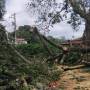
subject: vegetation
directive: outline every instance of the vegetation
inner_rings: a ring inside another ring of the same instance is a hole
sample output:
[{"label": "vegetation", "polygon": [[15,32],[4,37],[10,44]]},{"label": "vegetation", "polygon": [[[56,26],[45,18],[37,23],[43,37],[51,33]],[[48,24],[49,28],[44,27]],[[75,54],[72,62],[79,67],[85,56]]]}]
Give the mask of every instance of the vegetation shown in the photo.
[{"label": "vegetation", "polygon": [[[47,63],[46,60],[49,56],[48,52],[45,50],[40,42],[36,43],[38,42],[33,42],[29,44],[26,44],[16,45],[16,49],[24,56],[27,58],[30,63],[28,63],[22,60],[23,59],[19,56],[18,55],[11,46],[12,45],[8,44],[6,35],[4,31],[4,27],[2,25],[1,28],[2,26],[0,34],[2,35],[1,37],[2,39],[0,40],[2,40],[0,44],[0,63],[1,61],[0,70],[1,75],[0,80],[0,85],[2,90],[5,90],[3,89],[5,88],[10,89],[12,88],[20,90],[26,90],[26,88],[32,87],[37,88],[37,83],[41,83],[41,84],[46,86],[47,87],[50,82],[56,81],[61,78],[60,77],[61,71],[57,69],[55,65],[51,65],[51,63]],[[60,52],[59,50],[55,48],[51,45],[47,46],[52,49],[51,50],[55,52],[55,54]],[[27,83],[25,84],[24,86],[24,83]],[[26,86],[25,86],[26,84],[28,85]],[[22,84],[20,83],[23,82]],[[4,88],[3,87],[1,86],[4,86]],[[16,84],[18,83],[18,85]],[[17,81],[18,79],[18,82]]]},{"label": "vegetation", "polygon": [[[35,56],[48,57],[50,56],[47,51],[48,50],[44,50],[46,49],[41,45],[43,44],[37,43],[32,43],[25,45],[26,44],[20,45],[17,46],[17,50],[23,54],[21,55],[25,55],[27,57],[31,57],[29,56],[33,57],[32,56],[34,57]],[[57,52],[53,54],[55,54],[59,52],[59,50],[54,48],[51,46],[48,47],[52,49],[52,51],[53,51]]]},{"label": "vegetation", "polygon": [[[36,58],[30,59],[29,57],[29,62],[31,63],[28,63],[22,60],[23,59],[19,56],[18,55],[14,50],[10,44],[8,44],[6,36],[5,32],[2,29],[4,29],[3,25],[1,31],[0,29],[0,33],[3,36],[1,37],[3,39],[0,44],[0,64],[1,62],[0,67],[0,86],[1,90],[6,90],[10,89],[9,90],[13,88],[16,90],[18,89],[19,90],[30,90],[25,88],[29,88],[29,84],[30,85],[34,87],[34,88],[36,87],[36,83],[38,83],[38,82],[43,84],[48,85],[49,83],[50,82],[58,80],[61,72],[57,70],[58,69],[53,66],[51,68],[47,63],[42,60]],[[23,50],[21,51],[27,55],[30,53],[33,54],[37,54],[37,50],[35,49],[39,47],[35,46],[32,45],[32,47],[30,47],[26,50],[27,52],[24,51],[26,48]],[[36,50],[36,52],[35,52],[32,50],[33,51],[29,50],[32,49]],[[22,45],[23,48],[22,49],[26,46]],[[26,84],[28,85],[27,87],[25,86]],[[5,37],[2,37],[4,36],[5,34]],[[26,83],[25,85],[24,84],[25,83]],[[39,48],[40,50],[40,47]]]},{"label": "vegetation", "polygon": [[[28,5],[28,11],[32,12],[33,16],[34,14],[36,18],[37,16],[37,22],[39,23],[37,23],[39,27],[37,27],[41,30],[46,30],[48,28],[49,31],[49,27],[54,26],[52,25],[60,22],[64,20],[69,21],[67,22],[73,26],[74,27],[72,28],[77,30],[77,27],[83,23],[84,21],[85,23],[85,31],[83,35],[83,40],[85,44],[86,44],[86,42],[84,40],[88,39],[87,40],[87,41],[90,40],[90,33],[89,35],[90,31],[89,33],[90,27],[90,1],[88,0],[63,0],[59,2],[56,1],[58,0],[39,0],[41,1],[37,0],[30,0],[32,1],[28,2],[27,7]],[[71,16],[69,17],[68,18],[68,13]],[[87,42],[88,45],[90,43],[88,42]],[[68,19],[70,20],[67,20]]]},{"label": "vegetation", "polygon": [[[33,10],[34,14],[38,16],[38,21],[36,21],[42,23],[36,27],[32,27],[28,25],[18,27],[20,29],[15,32],[9,33],[9,39],[10,41],[8,43],[8,38],[5,31],[5,27],[4,26],[0,24],[0,89],[3,90],[31,90],[36,88],[37,89],[41,89],[44,87],[49,87],[49,85],[53,82],[60,80],[60,76],[62,73],[62,71],[73,70],[74,68],[78,68],[83,67],[89,64],[90,66],[90,63],[80,61],[82,54],[87,52],[88,50],[90,53],[90,49],[88,48],[88,49],[83,48],[80,52],[79,49],[81,50],[81,47],[75,47],[77,46],[71,47],[67,47],[59,44],[64,41],[64,39],[60,40],[52,37],[50,36],[46,37],[40,33],[39,32],[40,29],[45,29],[43,30],[49,29],[49,27],[56,23],[58,23],[64,19],[62,18],[67,18],[66,15],[66,14],[70,13],[71,17],[70,16],[70,20],[68,23],[72,24],[73,28],[75,29],[80,23],[80,17],[84,19],[86,24],[85,23],[86,26],[85,31],[83,37],[83,44],[88,46],[89,47],[90,43],[90,42],[88,42],[90,39],[90,24],[90,6],[86,4],[88,3],[87,2],[82,0],[64,0],[64,2],[60,3],[58,3],[54,0],[32,0],[30,1],[32,2],[28,3],[29,7],[28,9]],[[16,32],[17,38],[23,38],[29,43],[25,44],[15,45],[13,43],[9,43],[13,40],[14,40],[14,35]],[[0,2],[0,20],[3,17],[5,9],[4,8],[5,2],[6,1],[2,0]],[[59,67],[59,69],[57,64],[68,65],[72,66],[78,64],[82,64],[80,63],[84,63],[84,65],[77,66],[73,67],[69,67],[65,68],[61,67]],[[48,21],[47,25],[43,24]],[[63,12],[63,15],[60,13]],[[48,61],[50,62],[52,63],[48,63]],[[87,9],[88,7],[89,9],[89,10]],[[67,74],[70,75],[70,74],[71,73]],[[72,10],[71,8],[72,6]]]},{"label": "vegetation", "polygon": [[1,20],[5,12],[5,0],[0,0],[0,18]]}]

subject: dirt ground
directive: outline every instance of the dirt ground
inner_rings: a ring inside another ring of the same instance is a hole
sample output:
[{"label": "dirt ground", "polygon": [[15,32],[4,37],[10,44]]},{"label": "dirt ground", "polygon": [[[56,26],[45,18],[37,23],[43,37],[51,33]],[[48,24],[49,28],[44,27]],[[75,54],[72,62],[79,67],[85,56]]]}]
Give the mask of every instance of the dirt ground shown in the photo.
[{"label": "dirt ground", "polygon": [[58,90],[90,90],[90,67],[86,68],[80,69],[70,70],[69,70],[65,72],[62,72],[64,73],[60,76],[61,78],[59,82],[59,85],[60,89]]}]

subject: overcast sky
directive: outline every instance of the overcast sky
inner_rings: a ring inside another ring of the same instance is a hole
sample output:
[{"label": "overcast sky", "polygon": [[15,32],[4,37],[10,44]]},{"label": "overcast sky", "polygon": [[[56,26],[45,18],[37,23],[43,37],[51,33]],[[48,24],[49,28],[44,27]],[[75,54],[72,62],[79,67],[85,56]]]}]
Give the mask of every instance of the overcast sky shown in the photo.
[{"label": "overcast sky", "polygon": [[[6,10],[7,12],[4,17],[6,21],[5,22],[6,27],[8,31],[13,31],[12,27],[11,29],[12,24],[11,26],[12,19],[10,18],[13,13],[17,13],[16,14],[17,27],[21,25],[35,25],[34,21],[35,21],[34,17],[30,16],[27,11],[26,9],[26,5],[25,5],[27,2],[27,0],[6,0]],[[75,38],[81,37],[83,33],[84,27],[82,24],[81,27],[79,31],[77,32],[73,31],[72,27],[64,22],[61,22],[61,23],[54,25],[54,29],[53,27],[49,33],[49,35],[53,35],[55,37],[59,38],[64,36],[68,39],[72,39],[73,34]]]}]

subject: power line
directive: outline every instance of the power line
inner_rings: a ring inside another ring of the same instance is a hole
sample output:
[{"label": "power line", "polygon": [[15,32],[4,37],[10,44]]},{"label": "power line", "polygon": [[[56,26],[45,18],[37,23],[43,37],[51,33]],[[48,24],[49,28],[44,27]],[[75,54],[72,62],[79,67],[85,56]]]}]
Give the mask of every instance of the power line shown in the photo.
[{"label": "power line", "polygon": [[[25,10],[17,12],[15,12],[16,14],[17,15],[25,12]],[[9,15],[11,16],[6,17],[6,20],[8,18],[12,18],[13,14]]]}]

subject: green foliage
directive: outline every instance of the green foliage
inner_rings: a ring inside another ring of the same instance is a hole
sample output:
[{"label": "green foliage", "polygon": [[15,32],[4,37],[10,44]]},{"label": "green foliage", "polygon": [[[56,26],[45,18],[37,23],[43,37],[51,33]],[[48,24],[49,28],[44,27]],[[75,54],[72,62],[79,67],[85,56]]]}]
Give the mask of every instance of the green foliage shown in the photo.
[{"label": "green foliage", "polygon": [[[35,56],[43,58],[42,57],[44,58],[45,57],[46,57],[50,56],[47,51],[43,46],[41,43],[29,43],[31,44],[27,44],[17,45],[16,47],[20,53],[28,58],[29,57]],[[48,45],[48,49],[49,47],[50,49],[53,53],[54,54],[59,53],[61,51],[56,48],[50,45]]]},{"label": "green foliage", "polygon": [[65,63],[68,64],[72,65],[77,62],[80,58],[81,57],[79,52],[70,52],[65,59]]},{"label": "green foliage", "polygon": [[46,50],[41,46],[43,45],[36,43],[29,43],[31,44],[28,44],[24,45],[26,44],[18,45],[16,46],[19,51],[25,56],[27,57],[31,55],[35,55],[44,53],[44,54],[48,51],[44,51]]},{"label": "green foliage", "polygon": [[32,33],[30,31],[31,27],[28,25],[23,25],[25,26],[20,26],[18,30],[16,32],[17,37],[19,38],[23,38],[27,41],[29,41],[31,38]]},{"label": "green foliage", "polygon": [[[30,76],[32,79],[30,83],[28,83],[29,86],[29,84],[34,86],[35,87],[37,82],[44,83],[42,84],[47,84],[52,81],[58,80],[60,76],[60,73],[62,72],[57,71],[57,68],[52,67],[48,67],[50,66],[46,63],[45,63],[44,59],[42,60],[43,59],[38,59],[38,57],[35,58],[30,60],[31,64],[26,63],[21,60],[12,50],[9,46],[5,45],[1,45],[0,51],[3,51],[1,52],[0,53],[0,64],[1,62],[0,67],[0,76],[1,74],[4,78],[4,75],[6,79],[6,76],[8,80],[9,79],[8,83],[10,87],[18,88],[18,87],[16,84],[15,78],[18,78],[18,76],[28,76],[26,77]],[[29,53],[27,53],[23,51],[22,51],[23,53],[27,54]],[[34,48],[36,51],[37,46]],[[35,53],[37,52],[38,54],[38,49]],[[17,89],[20,90],[21,90],[21,89]],[[20,85],[19,87],[20,88]]]},{"label": "green foliage", "polygon": [[[27,57],[30,62],[30,64],[27,63],[22,60],[11,47],[11,45],[7,43],[7,41],[6,35],[4,30],[3,29],[5,28],[0,28],[3,30],[0,30],[1,32],[0,31],[1,36],[0,51],[0,89],[2,85],[3,86],[3,84],[5,84],[4,87],[8,89],[5,90],[10,90],[10,89],[13,90],[13,89],[20,90],[26,90],[26,89],[28,90],[28,87],[24,87],[23,85],[22,88],[19,82],[18,85],[16,79],[20,78],[21,77],[31,77],[31,81],[28,84],[28,86],[31,85],[35,87],[36,87],[36,83],[40,82],[41,83],[46,85],[47,84],[52,81],[58,80],[60,76],[61,71],[57,71],[57,68],[54,68],[54,66],[50,67],[44,60],[46,59],[42,59],[41,56],[44,58],[44,56],[48,56],[48,55],[47,51],[43,48],[41,43],[38,43],[34,42],[29,44],[21,45],[17,45],[16,47],[18,51],[20,51],[21,54]],[[49,48],[51,48],[54,50],[54,48],[52,48],[53,47],[49,45]],[[30,56],[31,55],[35,58],[29,58]],[[39,60],[37,56],[37,54],[39,56]],[[4,90],[6,89],[2,88],[2,90]],[[2,41],[6,40],[5,42]],[[35,55],[36,57],[36,58],[34,57]],[[20,80],[19,81],[20,83]]]},{"label": "green foliage", "polygon": [[[45,59],[41,60],[43,59],[38,59],[38,57],[31,59],[27,59],[30,60],[31,64],[25,63],[12,49],[8,43],[7,45],[7,42],[2,43],[4,39],[6,40],[4,37],[0,44],[0,81],[1,81],[0,83],[1,87],[4,81],[5,83],[4,87],[8,89],[7,90],[9,90],[13,88],[18,89],[16,90],[21,90],[27,87],[21,87],[19,83],[17,86],[16,78],[20,77],[21,76],[28,77],[30,76],[32,80],[28,84],[28,86],[31,85],[35,87],[36,85],[36,83],[41,82],[39,83],[47,84],[52,81],[57,80],[59,78],[60,72],[58,75],[57,69],[53,67],[49,67],[49,65],[43,60]],[[30,43],[32,44],[21,45],[17,46],[18,51],[19,51],[24,55],[27,57],[30,55],[36,56],[36,54],[40,54],[37,56],[41,57],[39,55],[43,53],[44,57],[45,56],[44,54],[48,55],[46,51],[44,49],[40,43]],[[3,87],[2,86],[2,90],[5,90]],[[6,33],[2,31],[4,35]],[[57,72],[57,76],[56,74]]]},{"label": "green foliage", "polygon": [[57,70],[58,71],[53,71],[51,74],[51,81],[57,81],[61,78],[60,77],[61,72]]},{"label": "green foliage", "polygon": [[32,76],[32,84],[36,84],[36,82],[39,82],[47,84],[48,83],[52,81],[55,81],[59,79],[60,77],[60,73],[62,72],[58,71],[57,72],[57,68],[51,67],[49,67],[47,63],[43,62],[41,61],[43,60],[36,60],[32,62],[32,66],[31,64],[28,71],[28,74]]}]

